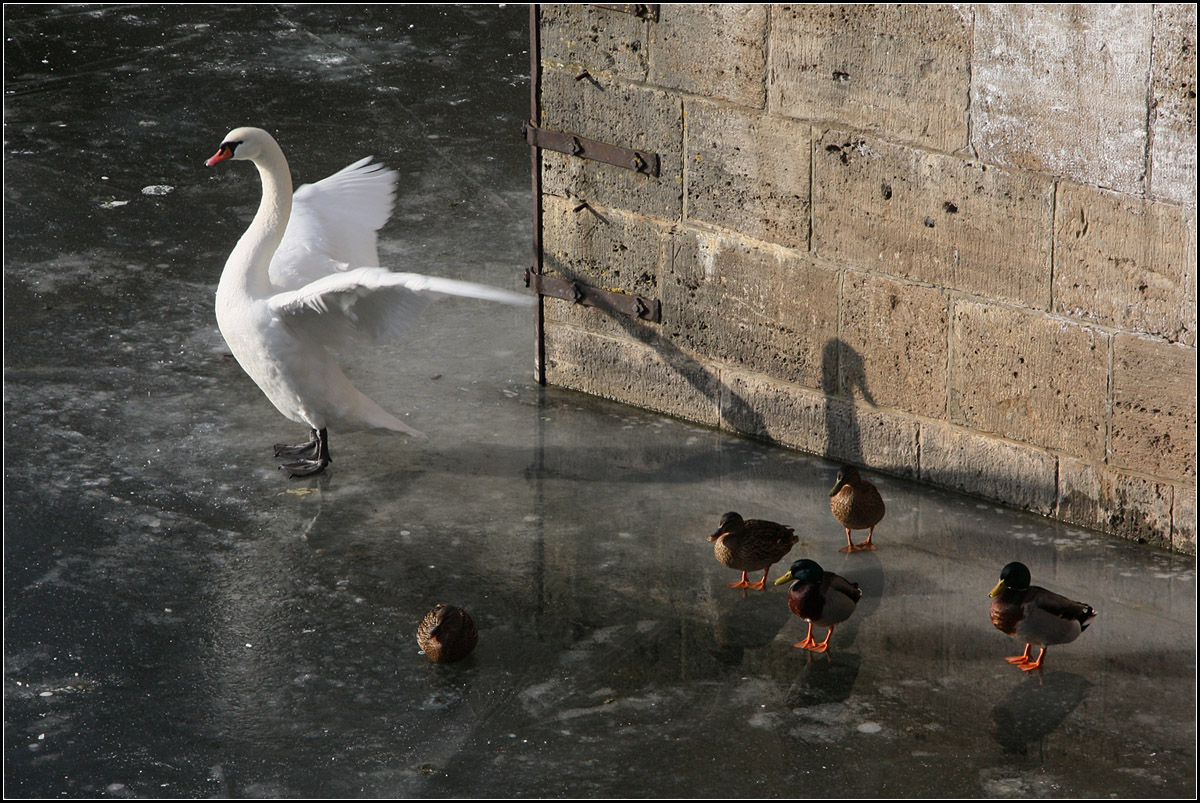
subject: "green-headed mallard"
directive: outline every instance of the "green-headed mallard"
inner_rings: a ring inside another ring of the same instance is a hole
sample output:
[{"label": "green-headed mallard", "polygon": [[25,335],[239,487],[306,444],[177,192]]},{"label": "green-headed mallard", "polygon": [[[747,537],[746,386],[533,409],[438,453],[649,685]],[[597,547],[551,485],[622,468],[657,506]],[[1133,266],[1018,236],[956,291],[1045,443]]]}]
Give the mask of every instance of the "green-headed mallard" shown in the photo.
[{"label": "green-headed mallard", "polygon": [[439,604],[426,614],[417,631],[417,640],[421,648],[430,659],[439,663],[449,663],[463,659],[473,650],[478,641],[478,633],[471,617],[463,609],[447,604]]},{"label": "green-headed mallard", "polygon": [[[830,493],[830,506],[833,514],[846,530],[847,546],[839,550],[845,552],[875,549],[872,539],[874,527],[881,521],[885,513],[885,505],[878,491],[873,484],[861,478],[856,468],[852,466],[845,466],[838,472],[835,485]],[[868,539],[858,545],[853,545],[851,537],[851,530],[869,529]]]},{"label": "green-headed mallard", "polygon": [[[718,530],[707,538],[714,543],[714,554],[719,561],[729,568],[742,571],[742,577],[739,582],[727,584],[733,588],[748,588],[763,589],[771,566],[782,559],[799,540],[792,528],[767,520],[744,520],[737,512],[728,512],[722,518]],[[748,572],[764,570],[763,579],[756,583],[749,582]]]},{"label": "green-headed mallard", "polygon": [[[834,573],[825,571],[814,561],[807,559],[799,559],[792,564],[790,571],[775,581],[776,586],[794,579],[788,593],[788,607],[794,614],[809,623],[806,638],[793,646],[824,653],[828,648],[829,640],[836,625],[847,620],[853,613],[863,593],[857,585]],[[813,625],[829,628],[824,642],[817,643],[812,636]]]},{"label": "green-headed mallard", "polygon": [[[1048,646],[1073,642],[1086,629],[1097,614],[1090,605],[1074,601],[1041,587],[1030,585],[1031,577],[1029,569],[1021,562],[1011,562],[1002,569],[999,582],[990,593],[991,599],[990,618],[997,629],[1027,644],[1022,655],[1009,657],[1005,659],[1025,671],[1040,669]],[[1029,659],[1032,645],[1041,647],[1036,661]]]}]

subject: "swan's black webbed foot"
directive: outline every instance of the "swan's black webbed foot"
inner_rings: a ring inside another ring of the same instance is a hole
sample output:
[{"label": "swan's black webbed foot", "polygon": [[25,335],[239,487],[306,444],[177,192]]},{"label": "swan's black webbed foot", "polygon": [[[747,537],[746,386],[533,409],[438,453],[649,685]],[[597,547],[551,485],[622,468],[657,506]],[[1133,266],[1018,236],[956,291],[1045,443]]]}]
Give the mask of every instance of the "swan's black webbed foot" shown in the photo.
[{"label": "swan's black webbed foot", "polygon": [[329,460],[303,459],[296,462],[280,465],[280,469],[286,472],[290,478],[295,478],[311,476],[321,473],[329,464]]},{"label": "swan's black webbed foot", "polygon": [[321,445],[318,431],[313,428],[310,432],[310,439],[305,443],[296,445],[278,444],[274,445],[274,457],[298,457],[310,460],[318,459],[319,452]]},{"label": "swan's black webbed foot", "polygon": [[332,461],[329,451],[327,429],[311,430],[311,439],[308,443],[295,446],[280,444],[275,446],[275,457],[296,457],[301,458],[294,462],[280,465],[280,469],[285,471],[290,478],[313,476],[322,472]]},{"label": "swan's black webbed foot", "polygon": [[311,459],[315,459],[319,449],[319,444],[314,442],[307,444],[301,444],[293,446],[282,444],[274,445],[274,457],[299,457]]}]

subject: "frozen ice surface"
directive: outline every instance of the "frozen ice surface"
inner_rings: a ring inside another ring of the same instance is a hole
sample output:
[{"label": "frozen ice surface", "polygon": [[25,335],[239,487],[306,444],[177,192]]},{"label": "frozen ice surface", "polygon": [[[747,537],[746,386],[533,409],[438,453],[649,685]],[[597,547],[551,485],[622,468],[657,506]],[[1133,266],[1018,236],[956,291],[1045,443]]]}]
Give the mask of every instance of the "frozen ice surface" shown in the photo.
[{"label": "frozen ice surface", "polygon": [[[834,464],[532,382],[532,324],[527,311],[454,300],[438,304],[408,339],[349,361],[354,381],[430,439],[333,434],[333,468],[312,481],[286,481],[269,447],[306,434],[279,416],[233,361],[216,330],[211,303],[222,264],[258,202],[258,180],[247,165],[202,166],[229,128],[247,123],[271,128],[287,150],[297,182],[318,180],[368,153],[401,173],[396,209],[379,248],[387,266],[519,288],[530,250],[529,157],[519,127],[528,114],[527,9],[523,6],[6,6],[5,530],[5,792],[11,796],[793,797],[802,788],[824,797],[1191,796],[1195,791],[1195,562],[877,474],[889,507],[873,553],[838,554],[845,538],[827,510]],[[823,657],[792,648],[805,629],[786,609],[784,588],[741,594],[705,539],[727,509],[794,525],[802,541],[795,550],[860,583],[866,596]],[[1042,677],[1026,677],[1001,659],[1021,649],[989,624],[987,592],[1009,559],[1029,563],[1036,581],[1095,605],[1100,618],[1075,644],[1051,649]],[[438,601],[466,607],[480,628],[480,645],[465,662],[440,667],[418,653],[416,623]]]}]

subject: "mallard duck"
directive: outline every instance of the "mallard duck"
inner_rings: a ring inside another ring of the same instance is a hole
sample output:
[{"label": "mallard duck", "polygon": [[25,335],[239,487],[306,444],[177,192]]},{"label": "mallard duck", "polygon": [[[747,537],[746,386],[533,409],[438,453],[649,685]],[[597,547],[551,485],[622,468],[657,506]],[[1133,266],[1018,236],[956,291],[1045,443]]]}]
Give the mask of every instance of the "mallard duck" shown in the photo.
[{"label": "mallard duck", "polygon": [[[1041,587],[1030,585],[1031,577],[1029,569],[1021,562],[1011,562],[1002,569],[999,582],[991,591],[990,617],[995,627],[1020,641],[1026,642],[1024,653],[1005,659],[1025,671],[1030,671],[1042,668],[1047,646],[1071,643],[1086,629],[1097,614],[1090,605],[1074,601]],[[1041,647],[1036,661],[1029,659],[1032,645]]]},{"label": "mallard duck", "polygon": [[[806,638],[793,646],[824,653],[828,648],[829,641],[836,625],[849,619],[862,595],[859,586],[834,573],[825,571],[813,560],[801,559],[794,562],[787,573],[775,581],[776,586],[794,579],[788,593],[788,607],[794,614],[809,623]],[[824,642],[817,643],[812,637],[813,625],[829,628]]]},{"label": "mallard duck", "polygon": [[449,663],[463,659],[474,649],[478,641],[478,632],[470,616],[463,609],[447,604],[439,604],[428,612],[420,624],[417,633],[417,640],[421,648],[430,659],[439,663]]},{"label": "mallard duck", "polygon": [[[792,528],[767,520],[744,520],[737,512],[727,512],[722,518],[718,530],[707,538],[714,543],[714,553],[718,561],[729,568],[742,571],[742,577],[739,582],[727,584],[733,588],[747,588],[764,589],[770,567],[784,557],[799,540]],[[749,582],[748,572],[764,570],[763,579],[756,583]]]},{"label": "mallard duck", "polygon": [[[852,466],[845,466],[838,472],[835,484],[830,493],[830,506],[833,514],[846,530],[847,546],[839,551],[848,552],[875,549],[872,539],[874,527],[881,521],[885,513],[885,505],[878,491],[873,484],[861,478],[856,468]],[[854,545],[851,538],[851,530],[869,529],[868,539],[858,545]]]}]

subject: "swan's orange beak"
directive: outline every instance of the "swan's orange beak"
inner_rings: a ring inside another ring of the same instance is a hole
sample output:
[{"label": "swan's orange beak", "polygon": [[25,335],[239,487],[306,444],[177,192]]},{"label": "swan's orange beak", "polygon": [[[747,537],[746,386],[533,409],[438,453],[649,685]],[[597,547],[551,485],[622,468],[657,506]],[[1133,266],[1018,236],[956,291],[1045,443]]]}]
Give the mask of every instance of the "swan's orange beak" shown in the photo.
[{"label": "swan's orange beak", "polygon": [[212,166],[231,158],[233,154],[233,148],[227,144],[222,144],[215,155],[210,158],[205,162],[206,166]]}]

